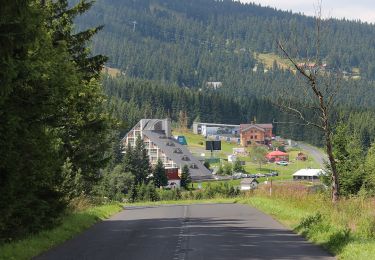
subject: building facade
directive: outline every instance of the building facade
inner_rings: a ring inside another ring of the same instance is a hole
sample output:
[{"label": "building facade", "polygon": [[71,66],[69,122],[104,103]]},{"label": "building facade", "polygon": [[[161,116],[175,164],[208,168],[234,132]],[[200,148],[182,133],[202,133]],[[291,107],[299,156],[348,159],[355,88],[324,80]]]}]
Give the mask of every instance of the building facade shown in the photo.
[{"label": "building facade", "polygon": [[240,127],[240,136],[241,144],[242,146],[246,146],[254,144],[265,144],[265,145],[269,144],[272,139],[272,133],[273,125],[271,124],[241,124]]},{"label": "building facade", "polygon": [[129,144],[133,147],[135,146],[137,138],[142,138],[149,157],[150,163],[153,167],[157,162],[160,159],[166,169],[177,169],[181,170],[184,165],[188,165],[192,179],[208,179],[212,177],[211,172],[196,158],[192,155],[185,145],[180,144],[172,135],[171,130],[171,124],[169,119],[141,119],[125,136],[122,140],[123,151]]}]

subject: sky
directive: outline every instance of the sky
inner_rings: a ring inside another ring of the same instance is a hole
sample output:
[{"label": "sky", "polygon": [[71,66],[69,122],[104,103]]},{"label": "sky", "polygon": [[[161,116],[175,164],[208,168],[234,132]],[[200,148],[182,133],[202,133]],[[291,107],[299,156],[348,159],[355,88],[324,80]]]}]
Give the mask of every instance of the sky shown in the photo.
[{"label": "sky", "polygon": [[[331,17],[338,18],[346,18],[352,20],[359,20],[375,24],[375,0],[322,0],[322,14],[323,18],[327,18]],[[253,2],[257,4],[264,6],[276,7],[278,9],[286,10],[290,10],[294,12],[300,12],[310,16],[315,14],[315,10],[318,2],[317,0],[240,0],[241,2],[248,3]]]}]

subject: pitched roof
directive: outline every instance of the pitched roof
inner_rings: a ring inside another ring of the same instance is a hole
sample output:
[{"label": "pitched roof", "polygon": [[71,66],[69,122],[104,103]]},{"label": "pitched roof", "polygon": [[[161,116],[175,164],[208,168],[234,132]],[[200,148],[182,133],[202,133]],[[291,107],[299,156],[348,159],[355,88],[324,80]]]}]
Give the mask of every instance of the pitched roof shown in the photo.
[{"label": "pitched roof", "polygon": [[245,178],[241,180],[241,184],[250,184],[254,182],[259,183],[255,178]]},{"label": "pitched roof", "polygon": [[288,156],[288,154],[278,150],[274,151],[273,151],[267,154],[266,157],[279,156]]},{"label": "pitched roof", "polygon": [[267,129],[272,129],[273,127],[273,125],[271,124],[241,124],[240,127],[241,131],[245,131],[251,128],[248,127],[252,127],[251,126],[260,128],[264,130]]},{"label": "pitched roof", "polygon": [[248,126],[243,129],[242,128],[242,132],[245,132],[251,129],[254,129],[255,128],[263,132],[265,132],[265,129],[256,125],[250,125]]},{"label": "pitched roof", "polygon": [[325,174],[323,170],[321,169],[301,169],[299,170],[292,175],[295,176],[308,176],[308,177],[324,175]]},{"label": "pitched roof", "polygon": [[154,143],[172,160],[180,167],[182,168],[185,164],[189,166],[189,171],[191,176],[193,180],[199,179],[203,179],[212,178],[211,172],[194,156],[190,152],[185,146],[180,144],[178,141],[173,138],[168,138],[159,131],[154,131],[144,130],[143,133],[145,135]]}]

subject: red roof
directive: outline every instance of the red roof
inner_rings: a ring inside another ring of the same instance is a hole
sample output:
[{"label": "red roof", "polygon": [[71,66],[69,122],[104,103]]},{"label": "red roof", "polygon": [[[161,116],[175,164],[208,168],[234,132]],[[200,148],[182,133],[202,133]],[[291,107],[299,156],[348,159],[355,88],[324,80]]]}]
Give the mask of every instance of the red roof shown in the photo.
[{"label": "red roof", "polygon": [[266,157],[282,156],[288,156],[288,154],[278,150],[277,151],[273,151],[269,153],[268,153]]},{"label": "red roof", "polygon": [[168,180],[178,180],[181,178],[178,175],[178,168],[174,168],[176,169],[166,169],[166,172]]}]

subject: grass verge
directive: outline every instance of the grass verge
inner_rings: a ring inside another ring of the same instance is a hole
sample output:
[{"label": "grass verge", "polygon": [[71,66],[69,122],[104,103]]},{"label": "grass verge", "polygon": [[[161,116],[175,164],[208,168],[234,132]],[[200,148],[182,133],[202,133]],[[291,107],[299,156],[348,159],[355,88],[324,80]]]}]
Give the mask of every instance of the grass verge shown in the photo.
[{"label": "grass verge", "polygon": [[329,196],[322,194],[308,194],[301,190],[292,191],[291,187],[285,187],[282,189],[276,189],[273,196],[267,196],[268,191],[259,191],[246,198],[240,199],[237,203],[249,204],[268,214],[314,243],[322,246],[340,259],[375,259],[375,212],[373,199],[356,198],[342,199],[337,205],[333,205],[330,201]]},{"label": "grass verge", "polygon": [[93,207],[82,211],[69,214],[63,217],[60,225],[50,230],[43,231],[35,235],[31,235],[27,238],[9,243],[0,246],[0,259],[15,259],[19,260],[24,259],[29,259],[40,254],[65,241],[72,238],[99,221],[105,219],[122,210],[122,205],[118,203],[116,204],[108,204],[106,205]]}]

